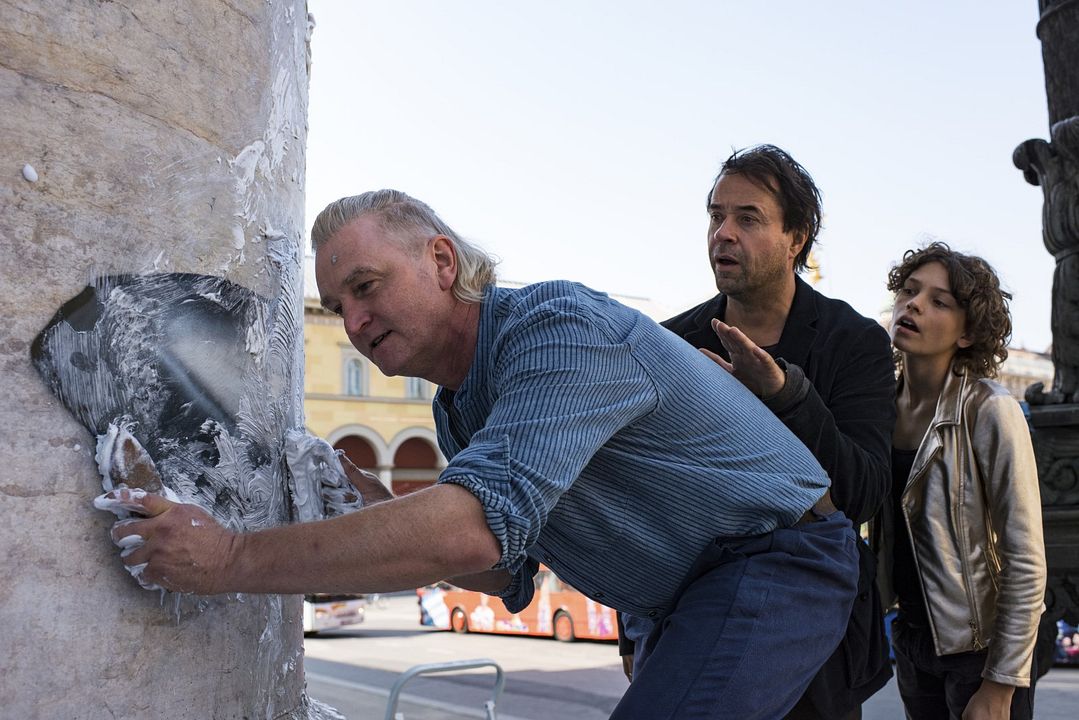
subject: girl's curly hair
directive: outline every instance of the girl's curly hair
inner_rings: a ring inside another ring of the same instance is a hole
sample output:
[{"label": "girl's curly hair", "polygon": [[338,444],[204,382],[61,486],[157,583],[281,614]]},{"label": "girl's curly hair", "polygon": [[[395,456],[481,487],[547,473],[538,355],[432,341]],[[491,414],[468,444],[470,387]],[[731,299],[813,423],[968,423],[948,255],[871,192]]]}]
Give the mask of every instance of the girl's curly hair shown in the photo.
[{"label": "girl's curly hair", "polygon": [[[972,343],[969,347],[958,349],[953,363],[953,372],[960,373],[965,370],[978,377],[995,377],[1000,365],[1008,356],[1007,346],[1011,336],[1012,326],[1008,303],[1013,296],[1001,288],[999,278],[994,270],[984,259],[952,250],[946,243],[937,241],[917,250],[908,250],[900,263],[889,272],[887,287],[893,293],[898,292],[912,273],[920,267],[931,262],[940,262],[947,271],[951,293],[966,312],[966,332]],[[896,362],[901,361],[897,351]]]}]

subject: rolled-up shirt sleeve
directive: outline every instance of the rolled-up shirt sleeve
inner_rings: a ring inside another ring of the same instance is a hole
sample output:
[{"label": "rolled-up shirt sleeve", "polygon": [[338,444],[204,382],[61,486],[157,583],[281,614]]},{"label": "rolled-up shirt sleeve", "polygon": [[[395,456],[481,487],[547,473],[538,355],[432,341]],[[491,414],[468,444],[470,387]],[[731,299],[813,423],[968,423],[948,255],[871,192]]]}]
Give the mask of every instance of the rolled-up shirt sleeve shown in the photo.
[{"label": "rolled-up shirt sleeve", "polygon": [[467,446],[453,456],[438,482],[457,484],[469,490],[483,506],[488,526],[501,546],[501,558],[493,569],[507,569],[514,575],[510,584],[499,594],[511,611],[525,607],[533,596],[532,578],[539,564],[526,555],[537,542],[553,507],[572,485],[598,449],[620,429],[656,408],[658,397],[654,385],[635,357],[630,343],[615,334],[603,320],[580,310],[572,297],[556,297],[506,321],[489,350],[488,373],[468,392],[486,397],[481,404],[490,408],[485,421],[467,440]]}]

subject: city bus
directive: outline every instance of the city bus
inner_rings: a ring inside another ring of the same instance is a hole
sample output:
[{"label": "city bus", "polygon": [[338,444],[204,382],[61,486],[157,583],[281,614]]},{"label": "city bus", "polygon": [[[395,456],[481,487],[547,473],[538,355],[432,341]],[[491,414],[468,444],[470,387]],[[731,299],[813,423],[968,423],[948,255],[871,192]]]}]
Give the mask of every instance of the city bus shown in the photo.
[{"label": "city bus", "polygon": [[462,633],[470,632],[551,637],[564,642],[580,639],[617,641],[615,611],[588,598],[557,577],[551,570],[542,565],[534,580],[536,591],[531,604],[519,613],[510,613],[499,598],[441,583],[418,590],[421,624]]}]

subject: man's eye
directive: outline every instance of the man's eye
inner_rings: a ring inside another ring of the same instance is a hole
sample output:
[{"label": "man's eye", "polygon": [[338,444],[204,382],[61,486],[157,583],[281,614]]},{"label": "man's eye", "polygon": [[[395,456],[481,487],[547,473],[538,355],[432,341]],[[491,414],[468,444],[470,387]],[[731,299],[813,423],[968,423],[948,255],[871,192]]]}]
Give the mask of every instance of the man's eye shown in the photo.
[{"label": "man's eye", "polygon": [[758,222],[758,219],[754,216],[750,216],[746,215],[741,217],[741,221],[745,224],[752,224]]}]

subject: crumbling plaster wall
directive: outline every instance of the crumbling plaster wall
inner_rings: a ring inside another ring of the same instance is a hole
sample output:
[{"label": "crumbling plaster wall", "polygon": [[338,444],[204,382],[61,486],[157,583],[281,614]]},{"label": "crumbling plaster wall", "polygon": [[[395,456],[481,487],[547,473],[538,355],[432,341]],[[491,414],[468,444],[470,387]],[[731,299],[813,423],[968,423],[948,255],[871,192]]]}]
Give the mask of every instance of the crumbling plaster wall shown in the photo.
[{"label": "crumbling plaster wall", "polygon": [[[29,344],[61,304],[80,291],[94,275],[110,273],[191,272],[221,276],[272,298],[296,290],[285,303],[300,313],[299,287],[286,277],[299,272],[302,255],[304,146],[306,137],[308,19],[304,0],[190,0],[185,2],[69,0],[0,0],[0,327],[0,365],[4,382],[0,410],[0,527],[0,706],[5,716],[27,718],[251,718],[306,716],[298,597],[247,597],[222,599],[201,610],[173,611],[173,603],[140,588],[124,570],[107,536],[114,517],[90,507],[101,486],[93,461],[93,439],[49,392],[30,364]],[[266,380],[295,397],[293,424],[302,427],[302,362],[293,376]]]}]

